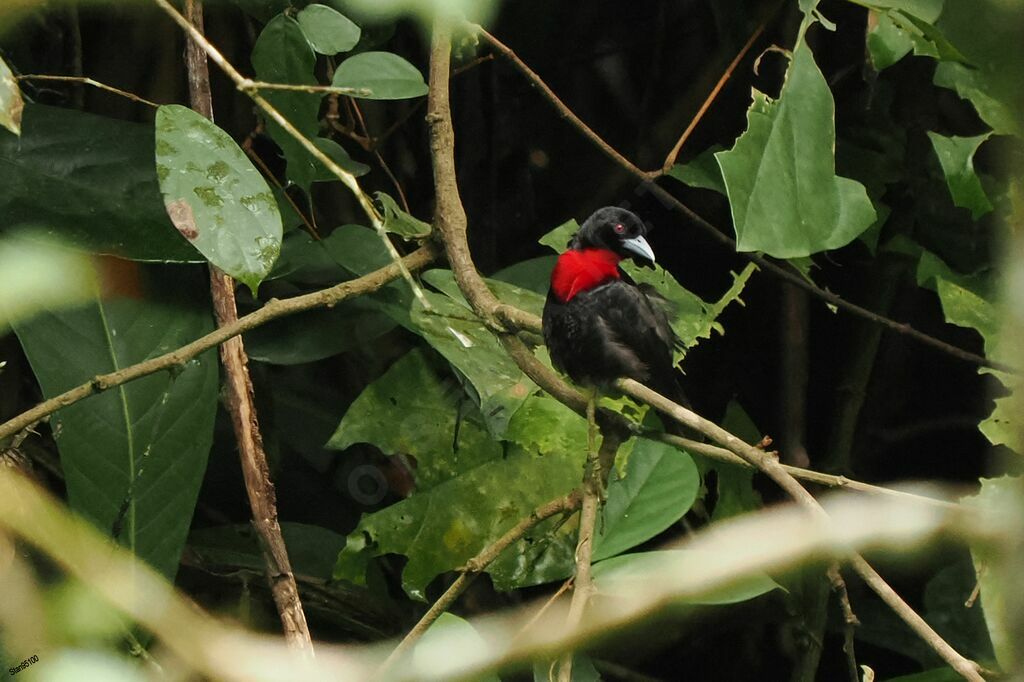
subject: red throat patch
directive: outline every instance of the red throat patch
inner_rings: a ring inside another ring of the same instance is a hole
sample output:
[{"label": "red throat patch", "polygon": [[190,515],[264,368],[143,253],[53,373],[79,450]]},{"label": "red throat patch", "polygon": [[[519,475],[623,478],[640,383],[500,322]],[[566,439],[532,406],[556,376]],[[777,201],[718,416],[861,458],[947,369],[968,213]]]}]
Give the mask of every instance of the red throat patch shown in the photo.
[{"label": "red throat patch", "polygon": [[597,286],[611,279],[620,279],[618,264],[622,259],[612,251],[605,249],[590,249],[576,250],[570,249],[561,254],[552,273],[551,287],[557,298],[565,304],[579,293]]}]

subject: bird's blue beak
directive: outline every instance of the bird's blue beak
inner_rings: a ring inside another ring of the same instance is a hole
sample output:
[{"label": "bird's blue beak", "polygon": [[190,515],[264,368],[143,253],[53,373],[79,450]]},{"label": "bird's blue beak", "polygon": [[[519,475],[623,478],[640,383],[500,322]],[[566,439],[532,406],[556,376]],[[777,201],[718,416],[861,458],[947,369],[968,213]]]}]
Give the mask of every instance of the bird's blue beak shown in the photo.
[{"label": "bird's blue beak", "polygon": [[623,249],[633,255],[649,262],[653,264],[656,259],[653,251],[649,244],[643,236],[635,237],[621,240],[621,244]]}]

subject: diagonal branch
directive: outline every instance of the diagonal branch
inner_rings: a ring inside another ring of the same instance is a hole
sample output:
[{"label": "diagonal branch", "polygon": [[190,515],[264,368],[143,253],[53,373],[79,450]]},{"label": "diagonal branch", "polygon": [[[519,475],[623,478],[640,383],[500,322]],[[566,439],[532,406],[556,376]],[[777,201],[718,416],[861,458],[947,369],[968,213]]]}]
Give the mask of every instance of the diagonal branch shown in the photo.
[{"label": "diagonal branch", "polygon": [[[89,381],[45,401],[1,424],[0,429],[0,441],[12,436],[44,419],[58,410],[98,393],[160,371],[174,371],[196,356],[232,338],[279,318],[317,308],[330,307],[350,298],[373,292],[401,276],[398,266],[392,263],[366,275],[322,290],[286,299],[271,299],[261,308],[178,349],[108,374],[98,375]],[[436,252],[433,246],[424,246],[402,259],[403,267],[411,271],[420,270],[435,260]]]},{"label": "diagonal branch", "polygon": [[[536,323],[534,316],[512,315],[489,290],[473,264],[466,237],[467,218],[459,196],[454,163],[454,137],[449,100],[450,27],[441,19],[435,22],[431,53],[427,120],[429,125],[437,207],[435,226],[443,241],[458,285],[475,312],[494,329],[502,323],[502,316],[515,317],[521,322]],[[828,515],[813,496],[771,455],[744,442],[718,425],[675,403],[631,379],[620,379],[615,384],[616,388],[668,415],[685,426],[704,435],[767,475],[813,518],[828,522]],[[864,559],[855,553],[849,558],[857,573],[915,632],[964,678],[973,682],[984,682],[976,664],[960,655],[905,602]],[[567,386],[535,358],[520,340],[507,331],[497,334],[512,358],[534,382],[576,411],[587,404],[578,393]]]},{"label": "diagonal branch", "polygon": [[669,192],[653,182],[662,173],[658,171],[649,172],[642,170],[614,149],[581,120],[515,52],[481,27],[475,25],[471,28],[488,44],[516,68],[573,127],[590,140],[620,167],[640,182],[642,187],[653,194],[665,206],[677,210],[709,236],[728,249],[749,260],[771,274],[804,290],[819,299],[849,313],[885,327],[965,362],[1008,372],[1020,373],[1019,369],[965,350],[919,331],[906,323],[896,321],[848,301],[828,290],[817,286],[787,264],[781,264],[755,253],[736,252],[736,242],[717,227],[691,209]]}]

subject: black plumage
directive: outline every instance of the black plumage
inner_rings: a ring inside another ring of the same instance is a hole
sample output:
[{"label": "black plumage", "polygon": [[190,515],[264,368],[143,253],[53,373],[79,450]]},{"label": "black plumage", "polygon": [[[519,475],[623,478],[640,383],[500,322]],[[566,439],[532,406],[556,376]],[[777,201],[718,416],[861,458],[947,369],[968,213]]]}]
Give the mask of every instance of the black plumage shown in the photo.
[{"label": "black plumage", "polygon": [[556,265],[543,313],[543,332],[554,366],[579,384],[603,387],[620,377],[630,377],[671,399],[687,403],[676,379],[672,354],[676,339],[669,323],[666,302],[650,288],[638,286],[618,266],[620,259],[633,258],[642,264],[652,264],[655,256],[646,241],[647,228],[636,214],[617,207],[606,207],[597,211],[585,221]]}]

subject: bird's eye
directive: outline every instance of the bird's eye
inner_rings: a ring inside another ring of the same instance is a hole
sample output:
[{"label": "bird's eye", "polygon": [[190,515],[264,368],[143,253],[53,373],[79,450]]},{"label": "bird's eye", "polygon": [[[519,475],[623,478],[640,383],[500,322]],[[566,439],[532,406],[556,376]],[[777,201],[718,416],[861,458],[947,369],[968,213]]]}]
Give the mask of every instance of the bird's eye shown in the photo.
[{"label": "bird's eye", "polygon": [[622,234],[625,232],[625,228],[623,224],[616,224],[614,227],[614,231],[618,234]]}]

